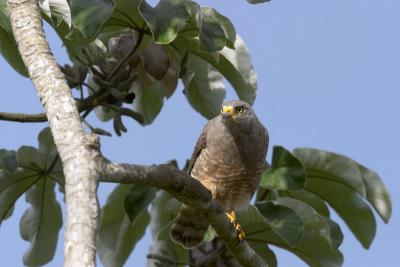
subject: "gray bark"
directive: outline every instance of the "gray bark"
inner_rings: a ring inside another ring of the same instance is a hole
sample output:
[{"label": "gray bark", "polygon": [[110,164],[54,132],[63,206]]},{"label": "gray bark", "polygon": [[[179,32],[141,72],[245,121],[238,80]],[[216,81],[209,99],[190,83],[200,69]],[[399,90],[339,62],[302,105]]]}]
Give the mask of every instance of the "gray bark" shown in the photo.
[{"label": "gray bark", "polygon": [[95,158],[100,154],[91,146],[93,140],[84,131],[82,127],[80,117],[70,90],[59,67],[56,63],[46,40],[42,25],[41,15],[36,0],[8,0],[7,2],[12,26],[16,41],[24,62],[28,70],[29,75],[35,86],[42,103],[45,109],[47,118],[63,165],[66,185],[67,223],[65,233],[64,254],[66,267],[95,266],[95,245],[96,225],[98,217],[98,206],[96,192],[99,174]]}]

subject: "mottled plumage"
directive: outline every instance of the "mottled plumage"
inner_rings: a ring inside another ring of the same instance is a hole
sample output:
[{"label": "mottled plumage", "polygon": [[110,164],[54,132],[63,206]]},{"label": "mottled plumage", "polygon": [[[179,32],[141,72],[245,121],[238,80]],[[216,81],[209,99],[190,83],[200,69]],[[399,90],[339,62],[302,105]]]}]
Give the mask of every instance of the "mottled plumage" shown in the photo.
[{"label": "mottled plumage", "polygon": [[[207,188],[211,191],[213,197],[224,207],[227,212],[240,210],[246,208],[251,197],[257,188],[264,165],[268,146],[268,132],[258,119],[250,105],[242,101],[232,101],[224,103],[220,115],[209,121],[203,129],[195,147],[190,163],[189,170],[191,176],[197,179]],[[200,214],[184,204],[175,222],[171,228],[171,238],[187,247],[193,247],[201,242],[208,226],[207,220]]]}]

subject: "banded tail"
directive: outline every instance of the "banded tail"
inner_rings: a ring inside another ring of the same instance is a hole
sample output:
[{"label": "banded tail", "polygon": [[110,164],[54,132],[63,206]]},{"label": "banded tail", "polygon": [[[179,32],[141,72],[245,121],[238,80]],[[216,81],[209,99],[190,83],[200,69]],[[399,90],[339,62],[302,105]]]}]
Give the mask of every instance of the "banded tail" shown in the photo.
[{"label": "banded tail", "polygon": [[170,235],[171,239],[178,243],[179,243],[188,248],[194,247],[201,243],[209,225],[207,221],[200,213],[193,209],[183,204],[180,211],[171,227]]}]

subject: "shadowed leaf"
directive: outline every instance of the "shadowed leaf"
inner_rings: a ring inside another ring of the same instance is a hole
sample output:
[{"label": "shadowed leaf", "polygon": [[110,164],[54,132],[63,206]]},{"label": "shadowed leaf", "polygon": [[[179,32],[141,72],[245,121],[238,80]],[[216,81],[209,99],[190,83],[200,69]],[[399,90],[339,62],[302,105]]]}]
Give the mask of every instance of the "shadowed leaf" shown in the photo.
[{"label": "shadowed leaf", "polygon": [[142,3],[139,8],[140,13],[145,20],[151,31],[153,35],[154,42],[157,44],[167,44],[173,41],[176,37],[180,28],[184,26],[185,21],[188,19],[189,15],[186,9],[184,4],[184,0],[161,0],[156,7],[152,7],[144,1]]},{"label": "shadowed leaf", "polygon": [[289,151],[284,148],[280,146],[275,146],[273,152],[272,164],[267,170],[263,172],[262,177],[260,182],[260,186],[267,188],[273,188],[283,190],[294,190],[303,188],[306,174],[304,168],[299,160],[294,156]]},{"label": "shadowed leaf", "polygon": [[105,205],[102,209],[97,241],[97,250],[102,263],[107,267],[122,267],[137,243],[143,236],[150,220],[149,214],[144,206],[139,207],[142,211],[137,211],[134,218],[130,219],[124,208],[125,197],[131,193],[131,185],[118,185],[109,196]]}]

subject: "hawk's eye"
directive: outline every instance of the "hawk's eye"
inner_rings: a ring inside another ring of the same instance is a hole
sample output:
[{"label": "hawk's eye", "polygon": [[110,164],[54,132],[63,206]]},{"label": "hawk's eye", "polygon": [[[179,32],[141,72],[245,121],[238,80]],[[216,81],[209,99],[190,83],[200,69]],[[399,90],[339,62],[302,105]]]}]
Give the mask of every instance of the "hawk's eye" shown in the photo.
[{"label": "hawk's eye", "polygon": [[243,113],[244,111],[245,110],[241,107],[236,107],[235,109],[236,113]]}]

